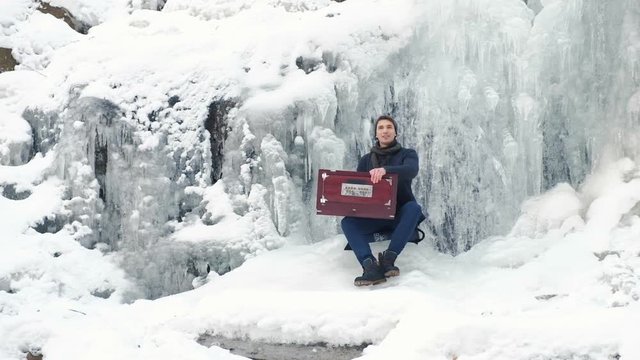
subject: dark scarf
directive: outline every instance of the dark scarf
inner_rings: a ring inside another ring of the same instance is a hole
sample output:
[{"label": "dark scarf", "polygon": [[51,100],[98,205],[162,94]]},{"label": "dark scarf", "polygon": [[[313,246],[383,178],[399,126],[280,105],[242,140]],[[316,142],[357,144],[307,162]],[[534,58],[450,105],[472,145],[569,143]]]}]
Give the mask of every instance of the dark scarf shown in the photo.
[{"label": "dark scarf", "polygon": [[371,160],[373,168],[377,168],[382,167],[388,165],[390,159],[393,155],[397,153],[402,149],[402,145],[395,140],[387,147],[383,148],[380,147],[378,141],[371,149]]}]

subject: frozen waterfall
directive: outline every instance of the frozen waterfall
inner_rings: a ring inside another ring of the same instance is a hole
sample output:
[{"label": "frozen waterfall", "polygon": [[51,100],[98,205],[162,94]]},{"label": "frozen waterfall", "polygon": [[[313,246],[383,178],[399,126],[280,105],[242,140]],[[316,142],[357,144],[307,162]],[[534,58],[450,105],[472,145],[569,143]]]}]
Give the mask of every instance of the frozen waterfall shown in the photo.
[{"label": "frozen waterfall", "polygon": [[[640,13],[636,1],[532,0],[529,5],[520,0],[447,0],[407,1],[401,6],[382,1],[364,17],[353,3],[327,0],[244,2],[242,6],[224,2],[192,2],[181,0],[162,2],[162,11],[140,10],[93,27],[85,37],[61,47],[50,56],[20,50],[24,64],[41,62],[43,95],[18,108],[31,128],[30,140],[11,143],[0,134],[1,163],[16,165],[39,153],[55,152],[55,160],[49,174],[65,181],[65,210],[46,220],[54,230],[73,223],[83,245],[121,253],[123,267],[136,276],[148,298],[190,289],[193,279],[214,270],[220,274],[240,265],[247,258],[290,242],[317,241],[340,232],[337,218],[314,216],[316,176],[318,168],[351,169],[372,144],[372,120],[380,114],[390,114],[399,121],[399,142],[418,151],[421,169],[413,188],[429,219],[422,225],[439,251],[456,254],[467,250],[484,238],[510,231],[525,199],[566,181],[577,188],[594,167],[625,156],[640,161]],[[249,24],[259,29],[249,33],[236,30]]]}]

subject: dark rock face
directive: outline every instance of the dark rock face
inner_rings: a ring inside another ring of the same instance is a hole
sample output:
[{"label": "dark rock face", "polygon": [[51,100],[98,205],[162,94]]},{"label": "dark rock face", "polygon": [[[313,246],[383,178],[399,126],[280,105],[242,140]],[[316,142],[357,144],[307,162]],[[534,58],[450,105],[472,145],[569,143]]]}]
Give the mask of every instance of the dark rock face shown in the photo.
[{"label": "dark rock face", "polygon": [[29,159],[33,158],[34,155],[39,152],[45,154],[58,142],[60,129],[56,124],[59,119],[58,115],[54,113],[46,113],[38,109],[31,109],[27,108],[22,115],[24,119],[28,122],[32,130],[32,140],[33,142],[31,152]]},{"label": "dark rock face", "polygon": [[543,151],[543,189],[550,189],[559,183],[566,182],[573,184],[583,179],[575,179],[577,175],[571,173],[570,162],[571,160],[567,153],[571,151],[570,147],[566,143],[569,138],[568,119],[563,114],[563,109],[562,98],[552,95],[548,99],[548,106],[547,111],[543,116],[543,124],[542,129],[544,146]]},{"label": "dark rock face", "polygon": [[167,1],[165,0],[157,0],[156,10],[159,11],[161,11],[164,7],[165,6]]},{"label": "dark rock face", "polygon": [[37,351],[33,351],[36,353],[35,354],[30,351],[28,353],[27,351],[26,359],[29,360],[42,360],[44,356]]},{"label": "dark rock face", "polygon": [[91,292],[91,294],[94,296],[105,299],[107,299],[116,291],[113,289],[96,289]]},{"label": "dark rock face", "polygon": [[78,32],[83,34],[87,34],[90,26],[76,19],[66,8],[53,6],[48,3],[41,2],[39,5],[37,10],[43,13],[52,15],[53,16],[64,21],[66,23],[73,29]]},{"label": "dark rock face", "polygon": [[4,48],[0,47],[0,72],[12,71],[14,70],[16,65],[18,65],[17,61],[14,59],[11,53],[12,49],[8,48]]},{"label": "dark rock face", "polygon": [[540,0],[523,0],[525,4],[527,4],[528,7],[533,10],[536,15],[541,11],[544,6],[542,4]]},{"label": "dark rock face", "polygon": [[46,217],[40,220],[33,228],[38,232],[42,234],[47,233],[56,233],[62,229],[67,222],[67,219],[65,219],[60,216],[55,216],[50,217]]},{"label": "dark rock face", "polygon": [[307,74],[308,74],[320,68],[321,64],[324,64],[327,72],[332,73],[336,71],[338,66],[339,59],[333,52],[324,51],[321,58],[307,58],[302,56],[296,57],[296,66]]},{"label": "dark rock face", "polygon": [[172,107],[179,102],[180,102],[180,100],[179,96],[175,95],[172,95],[168,100],[169,107]]},{"label": "dark rock face", "polygon": [[[116,121],[122,117],[122,113],[118,106],[110,102],[88,98],[83,98],[71,107],[76,110],[81,120],[89,124],[94,124],[94,133],[89,136],[94,136],[93,149],[93,154],[89,148],[86,156],[93,156],[94,164],[94,174],[100,186],[99,197],[107,203],[106,185],[107,179],[107,168],[109,160],[109,145],[116,145],[130,144],[131,140],[126,131],[114,125]],[[119,142],[114,141],[117,138],[122,138]],[[122,136],[114,135],[122,132]]]},{"label": "dark rock face", "polygon": [[234,101],[226,99],[220,99],[218,100],[214,100],[209,106],[208,116],[205,121],[205,128],[210,134],[210,139],[212,160],[211,183],[213,184],[222,177],[223,154],[224,144],[228,134],[227,121],[227,117],[230,111],[237,105]]},{"label": "dark rock face", "polygon": [[100,185],[99,197],[106,202],[106,188],[105,184],[107,171],[108,157],[108,143],[100,143],[98,134],[96,134],[96,143],[94,155],[94,173],[97,180]]},{"label": "dark rock face", "polygon": [[28,191],[16,191],[15,184],[9,184],[3,186],[2,195],[6,198],[13,200],[23,200],[27,198],[31,195],[31,192],[27,190]]},{"label": "dark rock face", "polygon": [[321,63],[320,59],[306,58],[300,56],[296,58],[296,66],[307,74],[308,74],[314,71],[318,68]]}]

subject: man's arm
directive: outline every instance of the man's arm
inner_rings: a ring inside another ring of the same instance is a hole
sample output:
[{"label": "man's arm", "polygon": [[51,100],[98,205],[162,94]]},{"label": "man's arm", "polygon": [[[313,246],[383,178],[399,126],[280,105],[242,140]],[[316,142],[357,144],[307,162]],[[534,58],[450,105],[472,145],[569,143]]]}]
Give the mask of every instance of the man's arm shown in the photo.
[{"label": "man's arm", "polygon": [[367,156],[365,153],[359,160],[357,167],[357,172],[367,172]]},{"label": "man's arm", "polygon": [[403,160],[401,165],[389,166],[384,166],[386,173],[393,173],[398,174],[400,179],[412,179],[418,174],[419,168],[419,162],[417,153],[412,149],[408,149],[408,150]]}]

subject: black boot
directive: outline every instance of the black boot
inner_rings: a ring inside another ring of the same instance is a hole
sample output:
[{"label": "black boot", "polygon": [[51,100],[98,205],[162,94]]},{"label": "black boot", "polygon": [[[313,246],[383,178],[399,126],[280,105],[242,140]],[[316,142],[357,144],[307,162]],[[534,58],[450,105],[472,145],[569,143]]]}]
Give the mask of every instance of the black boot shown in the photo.
[{"label": "black boot", "polygon": [[382,253],[379,253],[378,255],[380,266],[385,277],[399,276],[400,272],[399,268],[394,265],[396,259],[399,254],[389,250],[387,250]]},{"label": "black boot", "polygon": [[381,283],[386,281],[384,274],[378,264],[375,258],[368,258],[363,261],[362,265],[364,270],[363,275],[355,278],[354,282],[355,286],[362,286],[373,285]]}]

